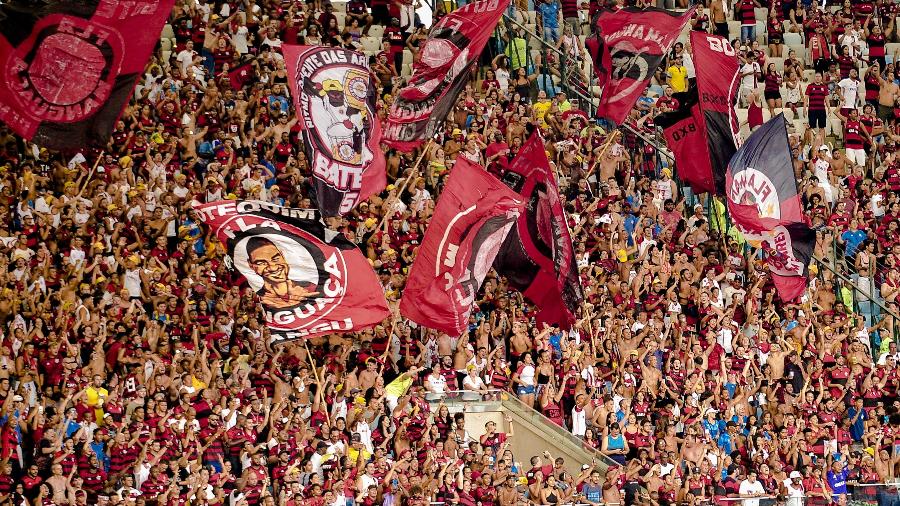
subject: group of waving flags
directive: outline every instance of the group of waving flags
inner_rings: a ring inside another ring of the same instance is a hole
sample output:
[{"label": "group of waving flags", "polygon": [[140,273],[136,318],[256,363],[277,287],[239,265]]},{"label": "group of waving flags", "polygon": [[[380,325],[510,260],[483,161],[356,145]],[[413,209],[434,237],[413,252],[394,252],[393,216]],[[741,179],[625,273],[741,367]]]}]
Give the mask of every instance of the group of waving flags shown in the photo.
[{"label": "group of waving flags", "polygon": [[[762,250],[778,295],[782,300],[791,301],[803,295],[807,285],[808,268],[815,242],[815,234],[804,221],[784,115],[780,114],[755,131],[739,147],[739,127],[735,112],[739,68],[736,51],[726,38],[691,30],[690,39],[697,80],[685,91],[674,95],[679,106],[673,111],[659,115],[654,122],[660,126],[676,161],[678,175],[697,195],[724,196],[734,226],[750,244]],[[679,15],[660,9],[607,10],[598,15],[596,33],[586,44],[597,75],[604,87],[598,114],[615,123],[623,122],[693,13],[692,9]]]},{"label": "group of waving flags", "polygon": [[[293,209],[257,201],[217,201],[193,206],[226,247],[231,265],[259,297],[273,343],[363,329],[381,322],[390,314],[381,282],[359,248],[342,235],[323,226],[322,217],[342,216],[386,187],[384,145],[409,153],[434,138],[470,77],[509,0],[477,0],[441,18],[431,30],[407,85],[397,92],[383,129],[376,110],[377,86],[366,55],[343,48],[283,45],[288,79],[313,180],[318,210]],[[438,202],[401,296],[400,313],[418,324],[457,336],[465,332],[481,284],[492,267],[533,304],[535,320],[568,328],[574,323],[583,297],[563,202],[539,132],[535,131],[520,150],[501,180],[463,157],[458,158]],[[68,149],[105,143],[148,59],[175,0],[143,2],[109,0],[88,8],[68,2],[49,2],[44,10],[29,10],[16,1],[0,7],[0,62],[0,119],[25,138],[51,148]],[[692,31],[691,42],[698,60],[696,86],[679,98],[680,108],[660,119],[682,178],[697,192],[725,196],[735,225],[750,239],[762,245],[782,297],[788,300],[802,294],[812,241],[809,229],[802,222],[783,116],[773,119],[737,149],[734,108],[737,59],[727,39]],[[598,115],[621,124],[690,18],[692,11],[675,14],[662,9],[603,11],[587,45],[603,88]]]}]

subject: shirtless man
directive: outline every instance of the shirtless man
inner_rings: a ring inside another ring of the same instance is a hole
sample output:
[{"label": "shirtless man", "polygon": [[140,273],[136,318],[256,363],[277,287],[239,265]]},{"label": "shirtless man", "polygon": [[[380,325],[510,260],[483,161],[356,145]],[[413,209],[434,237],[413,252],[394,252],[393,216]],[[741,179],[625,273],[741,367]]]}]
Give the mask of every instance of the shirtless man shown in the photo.
[{"label": "shirtless man", "polygon": [[714,34],[724,37],[725,39],[729,39],[729,30],[722,0],[713,0],[710,6],[710,16],[713,22]]}]

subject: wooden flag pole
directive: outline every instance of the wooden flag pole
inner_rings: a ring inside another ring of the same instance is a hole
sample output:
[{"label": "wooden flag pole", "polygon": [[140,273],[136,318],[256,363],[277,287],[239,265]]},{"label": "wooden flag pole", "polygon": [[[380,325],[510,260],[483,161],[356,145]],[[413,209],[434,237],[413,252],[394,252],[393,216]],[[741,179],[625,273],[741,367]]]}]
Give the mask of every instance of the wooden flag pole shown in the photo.
[{"label": "wooden flag pole", "polygon": [[319,397],[320,405],[325,406],[325,412],[326,420],[330,426],[331,422],[328,407],[324,395],[324,385],[320,379],[316,363],[312,356],[308,345],[308,341],[304,339],[304,344],[307,354],[307,358],[313,371],[318,386],[317,391],[317,397]]},{"label": "wooden flag pole", "polygon": [[[396,194],[397,200],[401,197],[409,183],[418,172],[420,164],[421,164],[432,145],[434,141],[432,138],[425,146],[423,150],[403,184]],[[383,213],[383,217],[374,230],[380,229],[385,222],[390,213],[386,209],[382,209]]]},{"label": "wooden flag pole", "polygon": [[78,194],[79,198],[81,196],[86,188],[98,166],[101,160],[105,155],[105,151],[101,151],[95,162],[92,167]]}]

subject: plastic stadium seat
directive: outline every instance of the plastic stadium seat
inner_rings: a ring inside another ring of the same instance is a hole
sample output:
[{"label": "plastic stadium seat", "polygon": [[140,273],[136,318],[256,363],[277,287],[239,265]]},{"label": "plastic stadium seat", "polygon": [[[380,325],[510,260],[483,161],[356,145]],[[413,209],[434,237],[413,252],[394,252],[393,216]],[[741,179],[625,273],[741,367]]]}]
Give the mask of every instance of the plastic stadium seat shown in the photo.
[{"label": "plastic stadium seat", "polygon": [[172,47],[172,39],[170,38],[162,38],[160,41],[162,50],[165,51],[170,51]]},{"label": "plastic stadium seat", "polygon": [[368,37],[361,37],[360,42],[362,47],[365,52],[378,52],[382,46],[381,40],[382,39],[370,36]]},{"label": "plastic stadium seat", "polygon": [[162,53],[163,62],[164,61],[169,61],[169,60],[171,56],[172,52],[167,50],[163,50]]},{"label": "plastic stadium seat", "polygon": [[759,22],[759,20],[763,20],[764,24],[768,17],[768,9],[766,8],[755,8],[754,11],[757,22]]},{"label": "plastic stadium seat", "polygon": [[338,12],[342,13],[346,13],[346,9],[347,5],[346,2],[340,1],[342,2],[336,2],[334,1],[330,3],[333,6],[335,14],[339,13]]},{"label": "plastic stadium seat", "polygon": [[375,38],[380,40],[383,35],[385,26],[381,25],[374,25],[370,27],[368,35]]},{"label": "plastic stadium seat", "polygon": [[163,28],[161,35],[162,38],[167,38],[171,39],[176,37],[175,36],[173,28],[170,24],[166,23]]},{"label": "plastic stadium seat", "polygon": [[900,48],[900,43],[889,43],[885,45],[885,50],[887,55],[889,55],[893,56],[894,52],[899,50]]},{"label": "plastic stadium seat", "polygon": [[784,39],[785,45],[792,46],[799,46],[803,47],[805,53],[805,47],[803,43],[802,35],[798,33],[784,33]]},{"label": "plastic stadium seat", "polygon": [[409,50],[404,50],[403,53],[403,65],[411,65],[413,61],[413,55],[411,51]]},{"label": "plastic stadium seat", "polygon": [[344,12],[339,12],[335,11],[334,14],[336,18],[337,22],[337,26],[342,29],[345,25],[345,21],[346,15]]},{"label": "plastic stadium seat", "polygon": [[[766,67],[770,63],[774,63],[777,71],[780,73],[783,73],[784,65],[784,58],[769,57],[767,58]],[[762,69],[764,73],[767,69]]]}]

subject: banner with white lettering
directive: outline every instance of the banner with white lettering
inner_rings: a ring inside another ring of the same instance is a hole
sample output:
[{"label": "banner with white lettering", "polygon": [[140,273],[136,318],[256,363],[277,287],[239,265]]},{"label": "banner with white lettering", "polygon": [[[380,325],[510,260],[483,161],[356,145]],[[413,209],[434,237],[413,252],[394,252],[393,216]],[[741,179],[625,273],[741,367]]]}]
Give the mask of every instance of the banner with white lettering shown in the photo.
[{"label": "banner with white lettering", "polygon": [[456,102],[458,96],[469,81],[469,77],[486,43],[510,0],[479,0],[468,3],[437,21],[421,48],[421,59],[415,63],[408,85],[398,92],[391,107],[384,134],[384,142],[389,146],[402,151],[411,151],[432,137],[443,124],[445,118]]},{"label": "banner with white lettering", "polygon": [[381,148],[381,124],[376,112],[376,84],[365,54],[339,48],[283,45],[282,49],[289,78],[288,83],[292,93],[307,155],[315,182],[315,193],[322,216],[333,216],[345,214],[373,194],[380,192],[386,185],[385,158]]},{"label": "banner with white lettering", "polygon": [[597,115],[618,124],[622,123],[649,82],[665,56],[677,39],[682,29],[691,18],[694,11],[693,7],[682,13],[656,8],[627,7],[620,9],[605,9],[597,16],[596,35],[586,40],[586,47],[594,63],[593,68],[603,88]]},{"label": "banner with white lettering", "polygon": [[13,0],[0,3],[0,120],[24,138],[44,147],[58,149],[73,149],[93,145],[105,145],[134,88],[137,79],[142,76],[152,51],[159,44],[160,32],[174,5],[175,0],[114,0],[68,1],[54,0],[33,1]]},{"label": "banner with white lettering", "polygon": [[194,209],[226,248],[231,269],[236,269],[259,299],[271,337],[272,344],[314,336],[355,331],[376,325],[389,315],[383,290],[371,266],[361,251],[341,233],[326,228],[316,217],[314,211],[277,206],[266,202],[225,200],[204,204],[195,204]]},{"label": "banner with white lettering", "polygon": [[421,325],[439,330],[452,336],[460,336],[466,329],[476,295],[497,254],[523,209],[524,200],[483,168],[459,156],[438,202],[406,284],[400,306],[400,313]]}]

